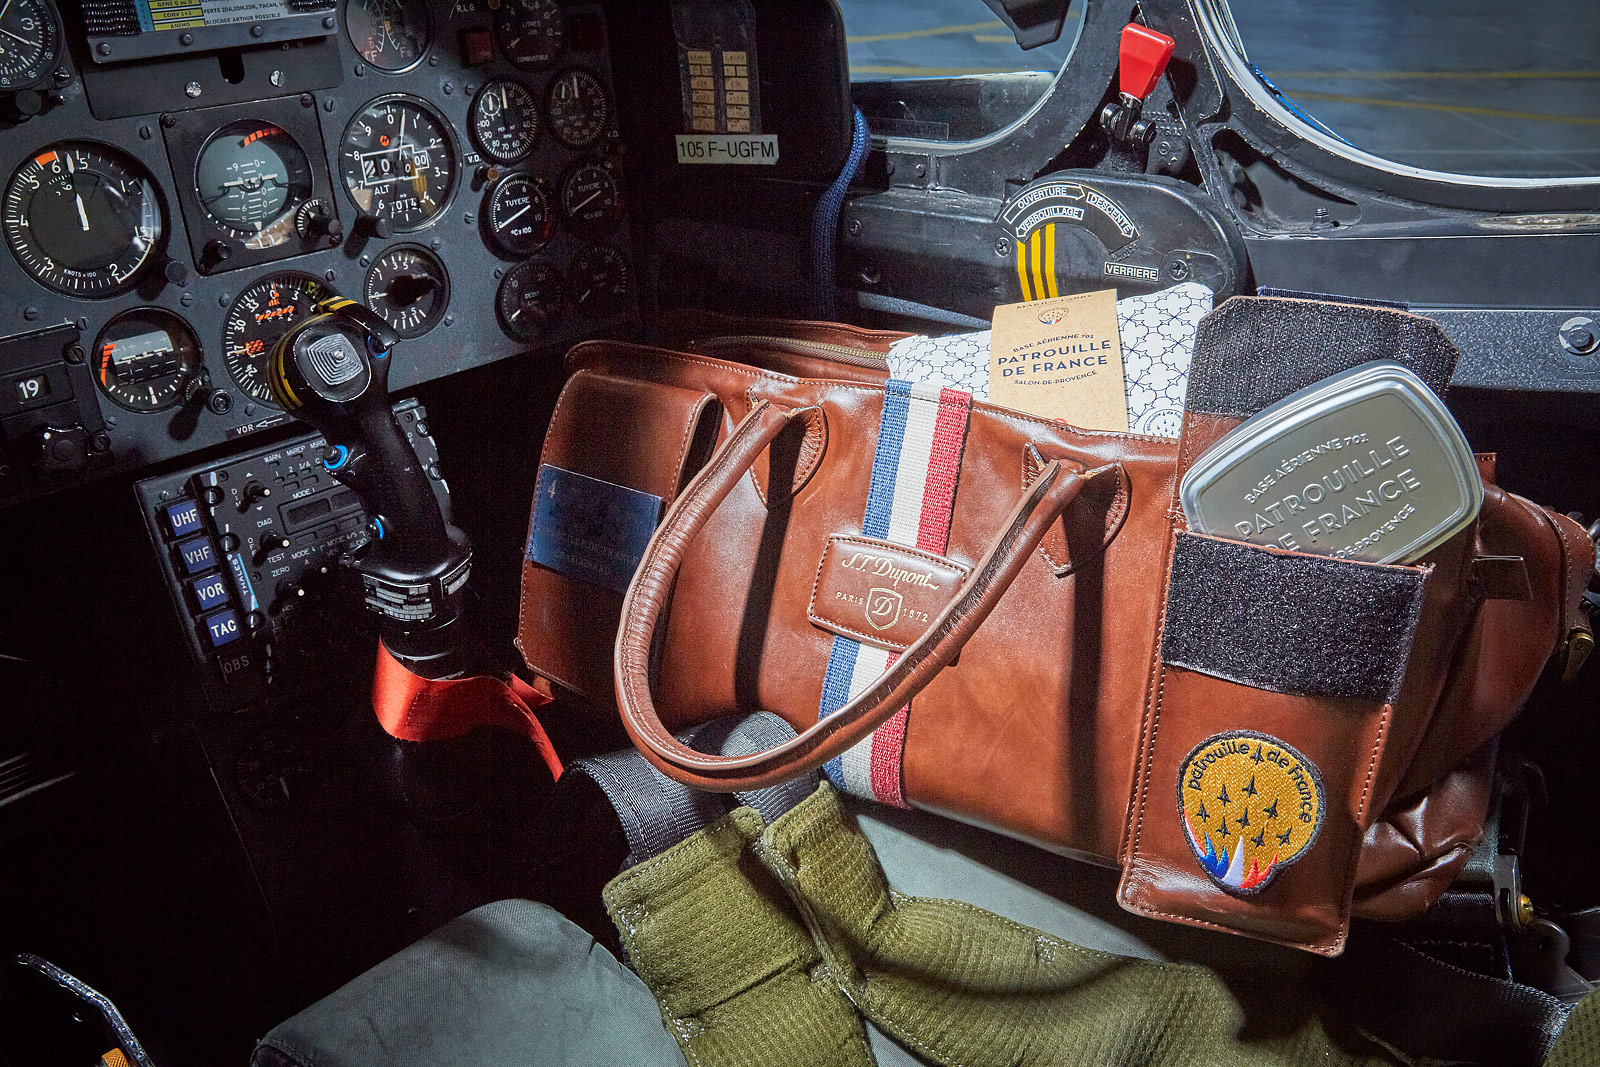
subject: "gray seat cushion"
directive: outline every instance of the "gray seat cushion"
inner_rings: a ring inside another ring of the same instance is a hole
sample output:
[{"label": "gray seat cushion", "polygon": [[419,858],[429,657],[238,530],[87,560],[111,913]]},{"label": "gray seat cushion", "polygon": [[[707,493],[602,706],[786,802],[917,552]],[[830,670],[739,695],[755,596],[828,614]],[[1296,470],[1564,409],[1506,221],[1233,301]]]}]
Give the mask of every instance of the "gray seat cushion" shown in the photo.
[{"label": "gray seat cushion", "polygon": [[645,1067],[684,1067],[684,1059],[664,1026],[654,998],[640,980],[582,930],[545,905],[522,900],[506,900],[479,907],[435,931],[274,1029],[259,1044],[252,1061],[255,1067],[485,1067],[534,1063],[578,1067],[610,1067],[623,1063]]}]

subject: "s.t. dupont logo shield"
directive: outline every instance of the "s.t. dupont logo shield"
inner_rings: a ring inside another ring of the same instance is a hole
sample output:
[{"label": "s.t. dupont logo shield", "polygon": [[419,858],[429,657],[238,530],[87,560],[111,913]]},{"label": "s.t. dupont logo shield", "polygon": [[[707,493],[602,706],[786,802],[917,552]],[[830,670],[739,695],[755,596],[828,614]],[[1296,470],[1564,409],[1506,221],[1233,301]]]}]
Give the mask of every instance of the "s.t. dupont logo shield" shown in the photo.
[{"label": "s.t. dupont logo shield", "polygon": [[1197,745],[1182,764],[1178,786],[1180,811],[1194,855],[1211,881],[1228,893],[1243,896],[1262,892],[1280,872],[1308,853],[1320,832],[1325,812],[1325,794],[1319,769],[1298,751],[1270,735],[1239,731],[1214,735]]},{"label": "s.t. dupont logo shield", "polygon": [[869,590],[866,600],[865,613],[868,623],[877,630],[887,630],[899,620],[903,606],[903,595],[894,590],[875,586]]}]

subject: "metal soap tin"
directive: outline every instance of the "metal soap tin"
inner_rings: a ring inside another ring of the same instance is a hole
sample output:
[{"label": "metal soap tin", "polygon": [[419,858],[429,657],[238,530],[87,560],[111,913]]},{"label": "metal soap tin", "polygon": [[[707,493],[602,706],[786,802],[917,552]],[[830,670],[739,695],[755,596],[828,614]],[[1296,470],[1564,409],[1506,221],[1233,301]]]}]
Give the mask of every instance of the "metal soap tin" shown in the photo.
[{"label": "metal soap tin", "polygon": [[[1269,406],[1222,437],[1195,462],[1180,483],[1180,500],[1191,530],[1231,539],[1377,563],[1406,562],[1426,554],[1468,525],[1481,507],[1484,492],[1474,456],[1460,429],[1437,395],[1415,374],[1400,364],[1377,360],[1328,377]],[[1414,510],[1387,531],[1381,525],[1409,504]],[[1322,520],[1329,518],[1338,523],[1331,531]],[[1378,501],[1376,513],[1365,502]]]}]

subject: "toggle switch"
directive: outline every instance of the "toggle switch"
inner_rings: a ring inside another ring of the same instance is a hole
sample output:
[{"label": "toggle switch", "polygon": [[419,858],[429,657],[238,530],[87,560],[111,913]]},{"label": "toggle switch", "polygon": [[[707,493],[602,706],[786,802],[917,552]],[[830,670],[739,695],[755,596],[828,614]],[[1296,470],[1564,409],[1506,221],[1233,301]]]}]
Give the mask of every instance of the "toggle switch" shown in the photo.
[{"label": "toggle switch", "polygon": [[1125,103],[1132,106],[1148,97],[1165,71],[1175,47],[1175,39],[1140,24],[1133,23],[1124,27],[1119,42],[1119,91]]}]

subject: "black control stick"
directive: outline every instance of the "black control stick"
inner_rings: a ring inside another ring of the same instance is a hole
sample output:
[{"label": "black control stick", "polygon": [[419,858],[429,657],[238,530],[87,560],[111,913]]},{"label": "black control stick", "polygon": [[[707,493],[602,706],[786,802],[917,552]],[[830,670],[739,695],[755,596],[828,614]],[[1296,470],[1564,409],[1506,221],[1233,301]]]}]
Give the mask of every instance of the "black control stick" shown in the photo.
[{"label": "black control stick", "polygon": [[281,336],[268,361],[267,378],[275,399],[286,411],[320,431],[328,441],[323,466],[357,493],[372,519],[373,540],[357,562],[366,605],[383,617],[382,640],[391,653],[415,674],[427,678],[451,678],[477,667],[475,643],[466,636],[461,621],[461,593],[470,571],[471,549],[467,535],[446,522],[427,476],[393,414],[387,385],[393,347],[400,339],[381,317],[349,299],[337,298],[320,304],[319,311]]}]

